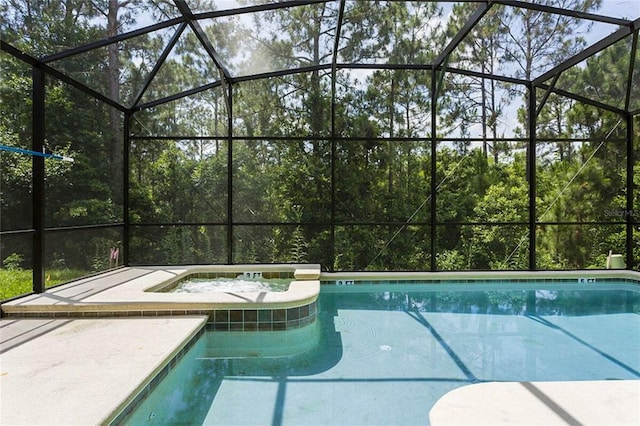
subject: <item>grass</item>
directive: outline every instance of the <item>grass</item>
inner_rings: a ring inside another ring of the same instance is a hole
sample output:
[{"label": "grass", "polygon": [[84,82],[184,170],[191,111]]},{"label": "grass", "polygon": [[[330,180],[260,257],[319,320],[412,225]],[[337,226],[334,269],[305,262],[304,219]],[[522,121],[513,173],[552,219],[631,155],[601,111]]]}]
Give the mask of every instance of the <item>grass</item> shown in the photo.
[{"label": "grass", "polygon": [[[18,269],[0,269],[0,300],[4,300],[16,296],[29,293],[32,291],[33,282],[32,277],[32,270]],[[53,269],[46,272],[45,277],[45,285],[47,288],[89,274],[85,271],[68,269],[61,269],[57,270]]]}]

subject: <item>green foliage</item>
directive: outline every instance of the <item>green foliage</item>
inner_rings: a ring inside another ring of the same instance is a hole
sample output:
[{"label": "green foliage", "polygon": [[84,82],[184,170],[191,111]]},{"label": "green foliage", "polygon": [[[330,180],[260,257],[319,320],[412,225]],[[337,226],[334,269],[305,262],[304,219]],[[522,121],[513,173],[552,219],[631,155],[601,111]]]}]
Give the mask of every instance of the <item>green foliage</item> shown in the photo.
[{"label": "green foliage", "polygon": [[[291,241],[291,248],[289,262],[296,263],[307,263],[308,261],[307,254],[308,244],[300,226],[296,226],[292,234]],[[299,224],[302,220],[303,212],[302,206],[297,205],[292,207],[293,221]]]},{"label": "green foliage", "polygon": [[32,271],[13,268],[4,269],[0,268],[0,300],[7,299],[16,296],[29,293],[32,291]]},{"label": "green foliage", "polygon": [[[13,297],[30,293],[32,292],[33,284],[33,271],[19,268],[14,269],[6,268],[0,268],[0,300],[4,300]],[[59,269],[61,270],[50,269],[46,271],[45,282],[45,286],[49,287],[75,279],[88,274],[88,271],[84,270]]]},{"label": "green foliage", "polygon": [[462,269],[465,262],[463,255],[456,250],[445,250],[438,253],[437,258],[437,263],[441,271],[449,271],[458,270]]},{"label": "green foliage", "polygon": [[21,267],[24,261],[24,257],[17,253],[12,253],[3,260],[2,265],[7,269],[12,271],[16,271],[22,269]]}]

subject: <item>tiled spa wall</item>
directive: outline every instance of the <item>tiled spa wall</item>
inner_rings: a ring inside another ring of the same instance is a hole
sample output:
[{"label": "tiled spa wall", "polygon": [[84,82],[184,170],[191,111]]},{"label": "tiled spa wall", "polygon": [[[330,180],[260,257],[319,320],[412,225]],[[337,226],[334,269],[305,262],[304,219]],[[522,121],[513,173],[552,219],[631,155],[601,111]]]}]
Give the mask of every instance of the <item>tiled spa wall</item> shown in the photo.
[{"label": "tiled spa wall", "polygon": [[209,323],[213,325],[213,330],[226,331],[274,331],[296,329],[312,323],[316,320],[317,312],[317,300],[309,304],[291,308],[259,309],[227,309],[215,310],[210,314]]}]

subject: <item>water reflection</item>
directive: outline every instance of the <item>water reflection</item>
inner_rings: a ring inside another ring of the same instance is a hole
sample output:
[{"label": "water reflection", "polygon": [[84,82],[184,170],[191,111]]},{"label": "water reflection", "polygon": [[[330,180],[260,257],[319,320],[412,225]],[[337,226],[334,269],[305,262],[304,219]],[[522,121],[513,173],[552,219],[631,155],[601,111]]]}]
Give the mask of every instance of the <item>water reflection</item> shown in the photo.
[{"label": "water reflection", "polygon": [[[395,292],[387,291],[369,293],[377,309],[408,311],[481,314],[502,315],[522,315],[526,314],[549,315],[565,315],[569,316],[640,312],[640,295],[636,292],[623,290],[619,291],[593,290],[552,290],[540,289],[536,290],[500,291],[420,292],[416,291]],[[366,300],[351,303],[350,307],[366,306]]]}]

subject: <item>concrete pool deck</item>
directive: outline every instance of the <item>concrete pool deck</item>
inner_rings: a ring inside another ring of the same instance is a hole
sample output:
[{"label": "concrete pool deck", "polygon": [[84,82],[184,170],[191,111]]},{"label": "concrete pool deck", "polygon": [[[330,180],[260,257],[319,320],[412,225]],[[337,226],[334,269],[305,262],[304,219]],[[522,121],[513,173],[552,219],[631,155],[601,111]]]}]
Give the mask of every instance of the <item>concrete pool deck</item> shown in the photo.
[{"label": "concrete pool deck", "polygon": [[[207,319],[206,315],[187,315],[187,308],[199,309],[203,306],[211,306],[212,301],[200,301],[193,305],[193,299],[172,301],[156,299],[167,294],[140,291],[163,281],[168,276],[176,276],[184,272],[185,268],[130,267],[116,270],[51,289],[42,294],[28,296],[2,305],[3,314],[18,311],[22,314],[49,315],[49,318],[7,318],[0,320],[0,424],[98,424],[110,421],[123,407],[204,325]],[[553,425],[579,424],[590,425],[640,425],[640,380],[628,381],[606,381],[511,383],[485,383],[458,388],[442,397],[431,410],[430,418],[432,425],[475,424],[498,425],[502,424]],[[227,297],[232,306],[252,306],[258,297],[241,293]],[[160,314],[167,309],[184,309],[182,316],[166,317]],[[319,281],[311,281],[302,294],[319,285]],[[120,318],[114,318],[113,312],[127,313]],[[286,300],[273,300],[269,303],[290,303]]]},{"label": "concrete pool deck", "polygon": [[165,366],[168,361],[205,325],[206,317],[182,317],[165,318],[77,319],[0,319],[1,340],[0,350],[0,425],[84,425],[105,423],[115,416],[138,391]]},{"label": "concrete pool deck", "polygon": [[624,425],[635,426],[640,425],[640,380],[619,381],[547,382],[496,382],[476,384],[462,387],[448,393],[436,402],[429,415],[432,426],[475,425],[499,426],[504,425]]}]

